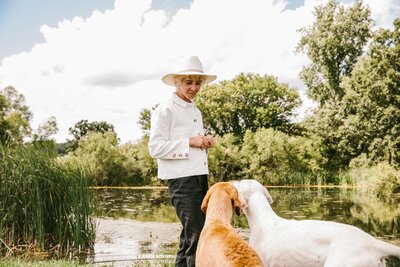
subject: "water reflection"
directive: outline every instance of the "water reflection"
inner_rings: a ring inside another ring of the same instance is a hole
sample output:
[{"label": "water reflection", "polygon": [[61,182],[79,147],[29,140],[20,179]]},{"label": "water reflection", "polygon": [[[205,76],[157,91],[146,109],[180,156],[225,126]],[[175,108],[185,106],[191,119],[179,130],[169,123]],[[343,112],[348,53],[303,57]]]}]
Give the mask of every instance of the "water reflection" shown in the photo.
[{"label": "water reflection", "polygon": [[[330,220],[354,225],[373,235],[393,240],[400,238],[400,194],[394,195],[389,201],[384,201],[373,195],[352,189],[332,188],[268,188],[274,200],[273,208],[279,216],[289,219],[311,219]],[[141,221],[174,222],[179,222],[172,206],[166,189],[129,189],[95,189],[95,196],[98,209],[96,213],[97,217],[105,217],[131,219]],[[247,228],[247,222],[244,216],[234,217],[234,225],[238,227]]]},{"label": "water reflection", "polygon": [[[274,200],[273,208],[278,215],[287,219],[312,219],[329,220],[354,225],[375,236],[400,246],[400,194],[394,195],[391,199],[384,201],[373,195],[353,189],[333,188],[268,188]],[[94,193],[98,209],[95,214],[99,217],[109,217],[119,219],[129,219],[146,222],[179,222],[172,206],[166,189],[96,189]],[[239,217],[234,215],[234,226],[242,228],[241,232],[244,237],[248,236],[248,224],[244,215]],[[167,255],[174,255],[177,247],[177,242],[163,243],[163,248],[157,251]],[[140,254],[151,254],[153,246],[151,242],[135,243]]]},{"label": "water reflection", "polygon": [[329,220],[354,225],[375,236],[388,240],[397,241],[400,246],[399,236],[400,220],[400,195],[394,195],[390,200],[383,200],[374,195],[353,189],[333,188],[276,188],[269,190],[274,199],[273,208],[279,216],[289,219],[310,219]]},{"label": "water reflection", "polygon": [[167,190],[158,188],[154,189],[136,189],[129,188],[123,189],[109,188],[107,189],[95,189],[95,203],[97,203],[97,207],[96,216],[101,217],[109,217],[117,219],[120,218],[142,221],[174,222],[179,222],[174,210],[174,209],[170,203],[168,192]]}]

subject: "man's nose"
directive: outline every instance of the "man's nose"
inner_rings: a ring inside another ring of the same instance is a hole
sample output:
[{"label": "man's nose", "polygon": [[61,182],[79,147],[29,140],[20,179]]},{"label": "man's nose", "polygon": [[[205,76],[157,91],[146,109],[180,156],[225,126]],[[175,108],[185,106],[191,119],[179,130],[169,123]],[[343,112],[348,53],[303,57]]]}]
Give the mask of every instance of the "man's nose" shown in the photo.
[{"label": "man's nose", "polygon": [[200,87],[200,86],[196,84],[192,84],[194,85],[191,85],[191,90],[195,91],[199,89]]}]

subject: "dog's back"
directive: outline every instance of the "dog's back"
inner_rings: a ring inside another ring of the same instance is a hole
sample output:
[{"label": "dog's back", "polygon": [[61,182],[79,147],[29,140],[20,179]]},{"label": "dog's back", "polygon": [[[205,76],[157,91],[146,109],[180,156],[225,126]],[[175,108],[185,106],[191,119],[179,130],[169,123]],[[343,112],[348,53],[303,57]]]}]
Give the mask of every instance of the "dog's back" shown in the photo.
[{"label": "dog's back", "polygon": [[206,220],[205,225],[201,233],[196,254],[196,266],[201,267],[215,266],[224,267],[241,267],[252,266],[259,267],[263,266],[261,261],[257,254],[242,238],[230,224],[233,211],[232,202],[236,210],[240,208],[240,203],[238,197],[237,191],[230,183],[218,183],[211,187],[203,201],[202,205],[202,209],[206,214]]},{"label": "dog's back", "polygon": [[198,256],[202,257],[199,262],[199,266],[243,267],[248,266],[262,266],[261,261],[255,251],[248,246],[248,245],[236,231],[233,227],[229,226],[217,221],[213,221],[202,233],[201,238],[203,242],[198,246]]},{"label": "dog's back", "polygon": [[250,244],[259,254],[267,266],[323,266],[327,267],[346,266],[358,267],[363,266],[385,266],[385,257],[390,255],[400,257],[400,248],[385,242],[378,240],[369,234],[354,226],[330,221],[312,220],[287,220],[278,216],[271,208],[272,198],[266,189],[258,182],[253,180],[232,181],[239,192],[241,205],[248,205],[245,211],[251,231],[250,236]]}]

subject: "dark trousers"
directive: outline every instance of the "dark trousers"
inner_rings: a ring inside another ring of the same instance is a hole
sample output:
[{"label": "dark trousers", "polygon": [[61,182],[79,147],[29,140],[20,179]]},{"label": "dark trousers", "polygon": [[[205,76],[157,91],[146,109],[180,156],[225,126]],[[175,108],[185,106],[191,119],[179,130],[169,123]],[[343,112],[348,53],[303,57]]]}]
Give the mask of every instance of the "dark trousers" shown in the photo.
[{"label": "dark trousers", "polygon": [[195,260],[197,245],[201,231],[204,225],[205,215],[201,210],[201,205],[202,201],[205,196],[208,189],[208,175],[198,175],[196,176],[192,176],[168,180],[168,189],[172,204],[174,207],[183,227],[180,236],[180,243],[175,262],[175,266],[179,267],[188,266],[195,266]]}]

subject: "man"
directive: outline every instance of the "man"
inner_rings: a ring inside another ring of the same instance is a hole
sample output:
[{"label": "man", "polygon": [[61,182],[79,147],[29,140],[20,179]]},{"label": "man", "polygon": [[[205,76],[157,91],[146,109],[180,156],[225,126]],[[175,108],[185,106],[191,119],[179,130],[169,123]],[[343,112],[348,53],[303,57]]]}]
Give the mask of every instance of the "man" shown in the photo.
[{"label": "man", "polygon": [[213,136],[204,134],[202,115],[200,111],[195,105],[193,101],[201,86],[215,80],[217,76],[204,73],[203,67],[198,57],[192,56],[179,71],[165,75],[162,80],[165,84],[176,87],[176,90],[167,101],[160,104],[151,116],[151,126],[149,144],[150,155],[158,161],[158,177],[167,181],[171,201],[182,224],[179,249],[176,257],[175,266],[195,266],[195,257],[198,240],[204,224],[205,217],[200,208],[202,200],[208,189],[208,173],[207,150],[216,144]]}]

